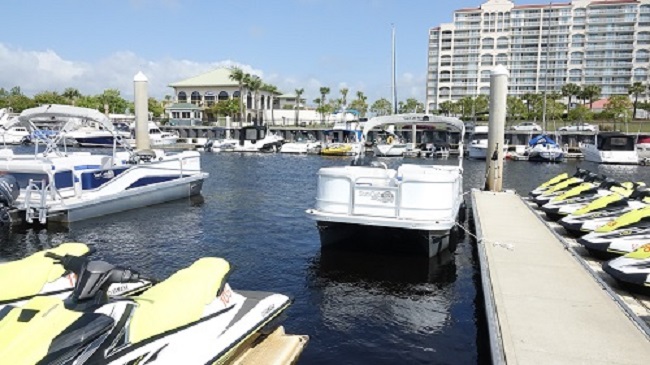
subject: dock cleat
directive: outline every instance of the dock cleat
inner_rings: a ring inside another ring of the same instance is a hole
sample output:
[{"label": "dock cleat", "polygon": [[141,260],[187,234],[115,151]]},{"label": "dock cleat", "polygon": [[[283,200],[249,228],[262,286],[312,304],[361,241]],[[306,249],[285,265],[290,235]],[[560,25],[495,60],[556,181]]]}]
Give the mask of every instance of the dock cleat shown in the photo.
[{"label": "dock cleat", "polygon": [[633,252],[607,262],[603,263],[603,270],[611,276],[620,284],[628,289],[646,294],[650,293],[650,244],[645,244]]}]

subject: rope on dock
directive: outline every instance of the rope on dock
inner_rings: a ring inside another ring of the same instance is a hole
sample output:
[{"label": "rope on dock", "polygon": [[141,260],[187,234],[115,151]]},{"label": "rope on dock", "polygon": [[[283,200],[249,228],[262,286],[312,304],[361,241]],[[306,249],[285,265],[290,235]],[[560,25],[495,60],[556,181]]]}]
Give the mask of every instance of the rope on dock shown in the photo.
[{"label": "rope on dock", "polygon": [[476,240],[477,243],[490,244],[494,247],[504,248],[510,251],[514,251],[515,247],[514,244],[510,243],[501,242],[488,240],[484,239],[480,239],[475,235],[461,223],[457,222],[456,221],[456,225],[466,233]]}]

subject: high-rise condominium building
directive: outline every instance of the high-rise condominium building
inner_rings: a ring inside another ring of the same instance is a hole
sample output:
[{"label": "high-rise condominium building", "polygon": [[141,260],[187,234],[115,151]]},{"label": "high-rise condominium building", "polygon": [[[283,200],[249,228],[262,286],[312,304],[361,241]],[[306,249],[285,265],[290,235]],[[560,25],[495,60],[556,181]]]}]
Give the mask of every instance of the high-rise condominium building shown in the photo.
[{"label": "high-rise condominium building", "polygon": [[455,10],[453,23],[442,24],[429,30],[427,93],[427,108],[434,111],[441,102],[489,93],[489,74],[495,65],[504,64],[510,71],[510,94],[520,96],[527,93],[559,91],[565,83],[601,86],[603,96],[626,94],[632,82],[640,81],[646,84],[650,62],[650,0],[574,0],[569,2],[532,5],[515,5],[511,0],[488,0],[479,7]]}]

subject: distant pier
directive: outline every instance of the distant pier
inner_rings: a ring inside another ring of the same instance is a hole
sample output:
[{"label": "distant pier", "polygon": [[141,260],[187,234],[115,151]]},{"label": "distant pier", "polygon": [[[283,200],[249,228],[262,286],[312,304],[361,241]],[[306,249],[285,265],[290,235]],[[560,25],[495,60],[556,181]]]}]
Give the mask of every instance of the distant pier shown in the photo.
[{"label": "distant pier", "polygon": [[513,193],[474,191],[472,195],[473,214],[478,240],[477,246],[480,261],[483,291],[493,364],[644,364],[650,361],[650,335],[647,324],[617,295],[585,265],[554,231],[533,212],[522,198]]}]

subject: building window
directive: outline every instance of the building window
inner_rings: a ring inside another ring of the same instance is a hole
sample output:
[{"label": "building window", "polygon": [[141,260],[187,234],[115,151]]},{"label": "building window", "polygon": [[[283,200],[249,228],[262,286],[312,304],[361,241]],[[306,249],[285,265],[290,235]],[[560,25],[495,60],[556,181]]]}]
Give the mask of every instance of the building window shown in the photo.
[{"label": "building window", "polygon": [[178,93],[178,102],[181,103],[186,103],[187,101],[187,94],[183,91],[182,91]]},{"label": "building window", "polygon": [[172,118],[177,119],[180,117],[180,113],[176,111],[175,111],[173,112],[172,113]]},{"label": "building window", "polygon": [[190,112],[182,112],[181,114],[181,118],[184,119],[190,119]]}]

